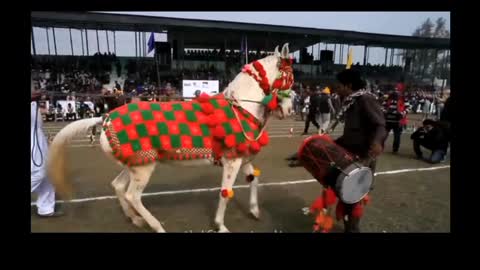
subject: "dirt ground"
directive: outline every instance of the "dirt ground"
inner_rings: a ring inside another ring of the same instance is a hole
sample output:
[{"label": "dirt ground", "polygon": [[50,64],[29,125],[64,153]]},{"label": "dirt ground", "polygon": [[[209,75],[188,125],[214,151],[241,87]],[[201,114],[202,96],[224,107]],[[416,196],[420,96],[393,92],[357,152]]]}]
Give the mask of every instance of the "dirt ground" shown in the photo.
[{"label": "dirt ground", "polygon": [[[449,162],[433,165],[415,159],[409,132],[402,134],[401,150],[396,156],[391,153],[392,135],[388,138],[386,152],[378,159],[376,181],[375,188],[371,194],[372,201],[366,208],[361,227],[363,232],[450,232],[450,171]],[[256,220],[248,215],[249,189],[243,175],[239,174],[235,185],[245,186],[235,189],[235,196],[228,205],[225,217],[225,225],[233,232],[312,232],[313,217],[304,214],[302,209],[309,206],[322,191],[320,184],[312,181],[305,183],[296,181],[314,178],[305,169],[288,167],[285,158],[296,150],[304,137],[299,136],[303,128],[303,122],[291,120],[272,121],[269,131],[272,137],[270,143],[255,159],[254,164],[262,170],[260,183],[272,183],[272,185],[259,186],[259,203],[261,214],[260,220]],[[64,203],[58,205],[67,213],[63,217],[48,219],[39,218],[35,215],[36,207],[31,207],[31,232],[150,232],[150,230],[137,228],[126,219],[116,199],[98,197],[115,195],[110,183],[122,169],[103,155],[98,145],[90,146],[85,138],[78,138],[68,150],[70,161],[70,176],[75,188],[75,198],[92,198],[86,202]],[[213,221],[218,201],[218,190],[208,191],[196,190],[207,188],[219,188],[221,180],[221,168],[217,167],[177,168],[158,164],[145,193],[179,191],[173,194],[154,194],[143,198],[144,205],[163,225],[167,232],[213,232],[214,226]],[[46,123],[45,128],[47,133],[55,134],[65,123]],[[336,223],[334,231],[343,232],[343,223]],[[412,171],[381,174],[402,169],[411,169]],[[415,169],[433,167],[433,170],[413,171]],[[293,127],[295,135],[290,138],[289,129]],[[36,199],[32,193],[32,203]]]}]

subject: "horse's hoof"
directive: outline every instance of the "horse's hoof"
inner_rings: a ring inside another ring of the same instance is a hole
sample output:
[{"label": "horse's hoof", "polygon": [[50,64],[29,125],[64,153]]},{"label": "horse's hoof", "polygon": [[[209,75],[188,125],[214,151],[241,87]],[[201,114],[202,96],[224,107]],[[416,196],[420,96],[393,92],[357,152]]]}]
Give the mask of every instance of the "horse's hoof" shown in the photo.
[{"label": "horse's hoof", "polygon": [[137,217],[132,218],[132,223],[138,227],[142,228],[146,225],[146,221],[144,220],[145,219],[139,216],[135,216]]},{"label": "horse's hoof", "polygon": [[253,206],[250,210],[250,214],[256,219],[259,220],[260,218],[260,212],[258,206],[254,207]]},{"label": "horse's hoof", "polygon": [[230,232],[225,225],[220,225],[222,226],[219,226],[218,232],[221,233],[228,233]]}]

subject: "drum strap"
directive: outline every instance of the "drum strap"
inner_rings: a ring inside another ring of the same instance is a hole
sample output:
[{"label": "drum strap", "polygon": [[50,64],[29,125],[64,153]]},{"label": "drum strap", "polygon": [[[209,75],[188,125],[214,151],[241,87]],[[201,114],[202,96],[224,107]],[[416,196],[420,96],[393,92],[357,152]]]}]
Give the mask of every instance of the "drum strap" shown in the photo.
[{"label": "drum strap", "polygon": [[362,89],[355,92],[346,97],[342,104],[342,107],[339,112],[335,119],[330,125],[327,129],[326,133],[332,133],[335,128],[338,124],[340,122],[344,122],[345,116],[345,114],[358,99],[360,97],[364,95],[370,95],[377,99],[378,97],[370,92],[370,91]]}]

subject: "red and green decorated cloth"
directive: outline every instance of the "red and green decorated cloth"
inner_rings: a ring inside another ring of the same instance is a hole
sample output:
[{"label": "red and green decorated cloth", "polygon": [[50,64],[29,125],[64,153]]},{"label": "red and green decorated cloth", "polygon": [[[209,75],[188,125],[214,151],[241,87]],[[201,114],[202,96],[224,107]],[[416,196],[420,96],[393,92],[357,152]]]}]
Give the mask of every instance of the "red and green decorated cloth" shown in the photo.
[{"label": "red and green decorated cloth", "polygon": [[196,100],[185,102],[142,102],[126,104],[111,111],[106,117],[103,128],[116,158],[126,164],[131,165],[138,165],[162,159],[173,159],[178,160],[189,159],[208,158],[212,156],[217,159],[224,155],[228,157],[244,156],[258,153],[261,147],[268,144],[268,135],[265,131],[255,142],[246,138],[245,133],[251,139],[255,139],[260,135],[261,123],[246,111],[239,107],[232,106],[222,94],[211,97],[203,95]]}]

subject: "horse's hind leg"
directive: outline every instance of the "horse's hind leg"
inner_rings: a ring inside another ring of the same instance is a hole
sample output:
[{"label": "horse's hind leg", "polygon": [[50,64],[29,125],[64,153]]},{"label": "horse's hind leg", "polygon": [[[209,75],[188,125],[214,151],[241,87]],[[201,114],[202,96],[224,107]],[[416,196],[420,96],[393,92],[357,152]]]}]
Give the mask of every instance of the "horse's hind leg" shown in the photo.
[{"label": "horse's hind leg", "polygon": [[155,167],[155,163],[151,163],[146,165],[141,166],[129,167],[128,170],[130,174],[130,183],[127,190],[126,195],[126,199],[133,207],[145,220],[152,229],[157,232],[165,232],[164,229],[160,223],[144,206],[141,201],[141,197],[142,193],[146,186],[153,172]]},{"label": "horse's hind leg", "polygon": [[242,168],[242,172],[246,175],[247,182],[251,183],[250,184],[250,213],[257,219],[259,219],[260,215],[260,213],[258,205],[258,181],[259,171],[255,172],[254,166],[253,166],[251,162],[247,162],[249,163],[244,164]]},{"label": "horse's hind leg", "polygon": [[127,169],[123,169],[117,177],[111,183],[114,189],[119,200],[121,206],[126,216],[132,220],[132,223],[139,227],[143,227],[145,225],[145,221],[142,217],[138,215],[126,199],[125,194],[130,178],[129,173]]}]

